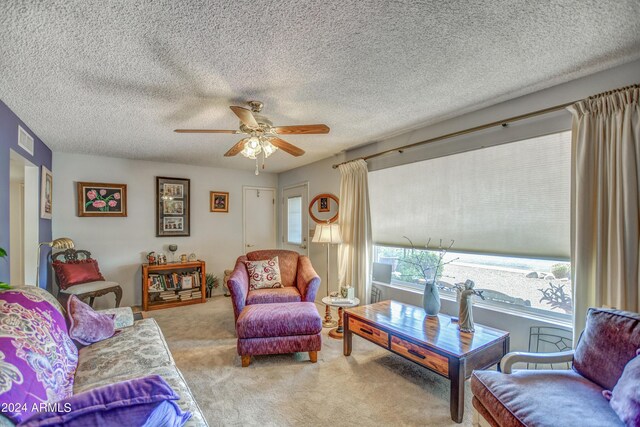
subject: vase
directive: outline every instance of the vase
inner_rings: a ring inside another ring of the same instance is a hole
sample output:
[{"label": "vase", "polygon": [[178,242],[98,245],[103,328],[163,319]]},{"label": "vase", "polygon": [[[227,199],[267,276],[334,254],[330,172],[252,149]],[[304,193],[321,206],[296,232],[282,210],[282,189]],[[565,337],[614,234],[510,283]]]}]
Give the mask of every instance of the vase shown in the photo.
[{"label": "vase", "polygon": [[434,282],[426,283],[423,298],[423,307],[427,316],[437,316],[441,308],[441,304],[438,287]]}]

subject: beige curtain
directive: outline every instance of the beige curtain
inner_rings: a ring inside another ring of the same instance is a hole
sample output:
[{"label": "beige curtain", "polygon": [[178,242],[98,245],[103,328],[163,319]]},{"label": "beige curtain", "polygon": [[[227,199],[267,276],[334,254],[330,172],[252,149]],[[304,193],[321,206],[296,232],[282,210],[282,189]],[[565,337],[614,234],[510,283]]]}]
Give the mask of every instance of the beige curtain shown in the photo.
[{"label": "beige curtain", "polygon": [[572,172],[572,213],[571,236],[572,278],[574,286],[574,344],[584,328],[587,309],[592,306],[606,306],[636,312],[640,311],[639,274],[639,233],[640,211],[639,201],[640,175],[640,86],[634,86],[588,98],[569,107],[573,115],[572,138],[573,161]]},{"label": "beige curtain", "polygon": [[369,270],[372,247],[370,213],[368,187],[368,171],[366,162],[362,160],[356,160],[339,166],[341,176],[339,214],[340,229],[343,241],[338,250],[338,270],[340,286],[350,285],[355,288],[356,295],[363,305],[370,302],[370,279]]}]

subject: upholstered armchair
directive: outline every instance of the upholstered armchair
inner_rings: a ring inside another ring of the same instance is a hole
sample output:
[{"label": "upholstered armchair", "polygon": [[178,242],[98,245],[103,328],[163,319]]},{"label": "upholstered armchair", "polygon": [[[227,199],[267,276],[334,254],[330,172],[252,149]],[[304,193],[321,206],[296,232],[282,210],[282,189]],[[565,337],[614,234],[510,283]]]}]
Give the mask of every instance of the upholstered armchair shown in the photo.
[{"label": "upholstered armchair", "polygon": [[[234,269],[227,282],[231,295],[236,320],[246,305],[273,303],[298,302],[313,302],[320,285],[320,279],[313,267],[309,258],[294,251],[282,250],[263,250],[250,252],[238,258]],[[277,256],[278,258],[283,288],[277,288],[249,290],[249,274],[244,261],[257,261],[270,259]]]},{"label": "upholstered armchair", "polygon": [[[592,426],[625,426],[618,410],[613,410],[619,403],[608,402],[602,392],[621,386],[618,398],[624,399],[625,385],[620,383],[629,382],[629,378],[622,380],[626,365],[635,357],[640,345],[640,314],[610,309],[592,308],[588,310],[586,327],[581,336],[575,351],[542,354],[518,352],[506,354],[500,362],[501,371],[474,371],[471,380],[471,387],[473,394],[474,426]],[[572,369],[540,370],[512,369],[515,363],[549,363],[572,362]],[[634,384],[626,384],[627,390],[637,390],[637,379]],[[628,400],[638,396],[626,396]]]}]

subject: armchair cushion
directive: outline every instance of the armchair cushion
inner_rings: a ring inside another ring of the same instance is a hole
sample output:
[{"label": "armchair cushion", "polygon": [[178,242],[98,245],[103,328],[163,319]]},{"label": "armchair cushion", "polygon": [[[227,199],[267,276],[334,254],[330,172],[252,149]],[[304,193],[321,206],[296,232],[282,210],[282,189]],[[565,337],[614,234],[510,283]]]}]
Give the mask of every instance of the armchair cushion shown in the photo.
[{"label": "armchair cushion", "polygon": [[250,290],[247,297],[246,302],[247,305],[256,304],[277,303],[292,302],[301,302],[301,296],[296,287],[287,287],[285,288],[278,288],[266,289]]},{"label": "armchair cushion", "polygon": [[249,261],[244,261],[249,275],[249,289],[251,290],[271,288],[283,288],[279,264],[278,263],[278,256],[273,257],[273,258],[265,260]]},{"label": "armchair cushion", "polygon": [[575,350],[573,368],[580,374],[604,388],[610,390],[615,386],[627,363],[635,357],[636,351],[640,346],[640,314],[610,309],[604,309],[590,308],[587,314],[586,327]]},{"label": "armchair cushion", "polygon": [[58,280],[58,283],[61,289],[66,289],[72,286],[89,282],[101,281],[105,280],[100,272],[97,261],[90,258],[82,260],[64,262],[58,261],[54,261],[52,265]]},{"label": "armchair cushion", "polygon": [[489,413],[497,425],[504,426],[620,426],[624,425],[609,406],[606,400],[601,394],[602,388],[571,370],[555,370],[551,371],[539,370],[521,370],[511,374],[505,374],[495,371],[474,371],[471,381],[471,388],[475,398],[472,403],[477,407],[481,404],[480,413]]}]

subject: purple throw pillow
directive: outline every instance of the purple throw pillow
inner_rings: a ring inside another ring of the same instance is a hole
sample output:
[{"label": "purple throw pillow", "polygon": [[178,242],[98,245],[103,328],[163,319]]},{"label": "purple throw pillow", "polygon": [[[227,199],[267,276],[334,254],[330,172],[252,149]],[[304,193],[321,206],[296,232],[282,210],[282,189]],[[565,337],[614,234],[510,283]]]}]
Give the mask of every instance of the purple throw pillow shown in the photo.
[{"label": "purple throw pillow", "polygon": [[19,424],[20,427],[32,427],[57,426],[73,427],[96,426],[155,426],[180,427],[191,418],[191,413],[182,411],[175,401],[180,398],[171,388],[162,377],[155,375],[112,384],[83,392],[50,405],[43,411],[36,414]]},{"label": "purple throw pillow", "polygon": [[115,314],[105,314],[97,312],[74,295],[70,295],[67,304],[67,314],[69,321],[69,336],[82,345],[89,345],[111,337],[115,334]]},{"label": "purple throw pillow", "polygon": [[640,426],[640,348],[636,353],[636,357],[627,363],[620,378],[612,391],[604,390],[603,394],[606,399],[610,401],[611,406],[618,416],[627,426],[632,427]]},{"label": "purple throw pillow", "polygon": [[58,308],[50,303],[47,297],[35,292],[14,289],[0,292],[0,406],[4,416],[17,423],[34,413],[34,408],[43,403],[51,403],[71,396],[73,391],[74,377],[78,362],[78,350],[69,337],[65,318]]}]

